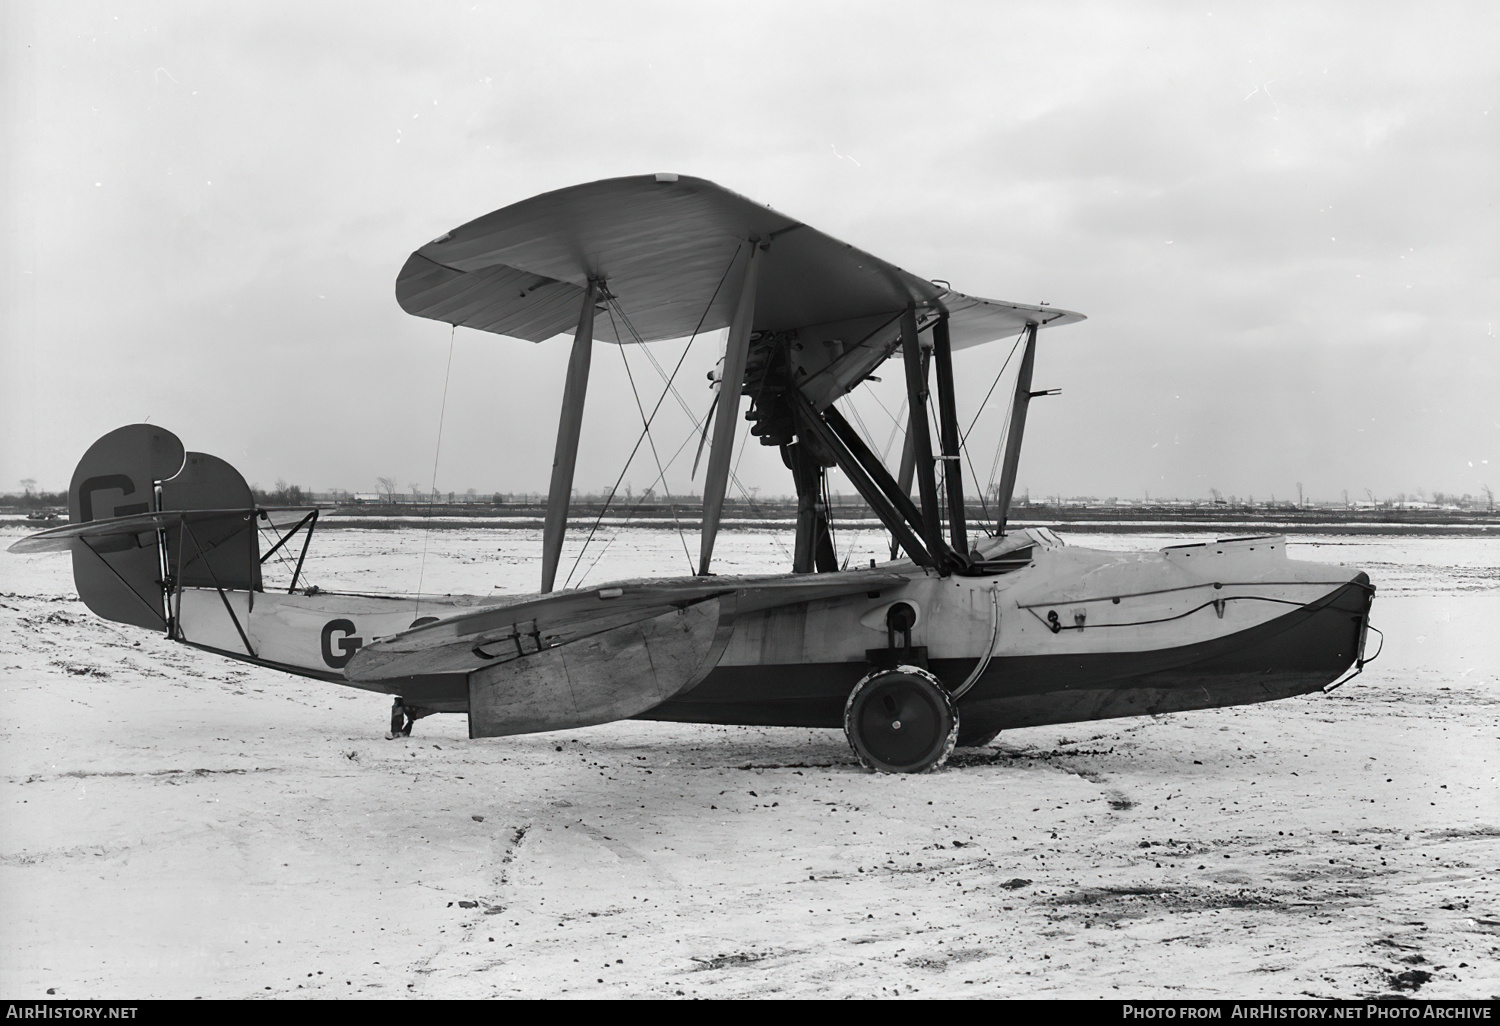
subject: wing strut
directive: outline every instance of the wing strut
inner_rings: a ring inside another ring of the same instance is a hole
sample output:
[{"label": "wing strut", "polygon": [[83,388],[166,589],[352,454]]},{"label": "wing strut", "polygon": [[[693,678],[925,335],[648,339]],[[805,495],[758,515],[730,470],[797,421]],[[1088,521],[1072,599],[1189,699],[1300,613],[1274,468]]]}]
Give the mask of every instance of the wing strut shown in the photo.
[{"label": "wing strut", "polygon": [[[897,482],[899,492],[909,498],[915,471],[915,439],[908,410],[908,422],[906,426]],[[891,540],[891,560],[898,559],[900,547],[894,535]]]},{"label": "wing strut", "polygon": [[1011,409],[1011,415],[1006,434],[1006,444],[1002,473],[997,494],[998,513],[997,534],[1004,535],[1015,484],[1019,457],[1029,402],[1032,397],[1031,387],[1038,325],[1034,321],[1027,323],[1024,352],[1018,374]]},{"label": "wing strut", "polygon": [[569,362],[558,431],[544,527],[541,593],[550,593],[553,589],[565,533],[590,365],[593,340],[593,327],[598,285],[591,278],[586,289]]},{"label": "wing strut", "polygon": [[921,521],[909,497],[899,495],[889,474],[833,406],[828,406],[821,416],[800,390],[792,389],[789,394],[798,418],[798,432],[807,431],[835,456],[836,463],[866,500],[900,547],[920,566],[934,566],[938,561],[925,548],[922,538],[912,528]]},{"label": "wing strut", "polygon": [[942,535],[927,405],[929,396],[926,373],[928,365],[921,351],[915,305],[909,303],[901,319],[901,331],[908,397],[908,407],[911,413],[910,429],[914,442],[915,469],[920,495],[922,532],[927,549],[935,556],[940,556],[946,548]]},{"label": "wing strut", "polygon": [[709,458],[704,485],[702,528],[698,575],[703,576],[708,574],[727,484],[735,430],[738,423],[747,357],[755,310],[760,260],[758,254],[766,247],[757,239],[751,239],[749,259],[729,330]]},{"label": "wing strut", "polygon": [[961,440],[957,420],[948,315],[943,312],[933,327],[933,352],[936,365],[944,478],[947,495],[951,546],[958,554],[969,554],[961,468]]},{"label": "wing strut", "polygon": [[836,572],[839,568],[829,526],[828,510],[823,499],[827,481],[825,469],[809,446],[799,442],[782,447],[783,458],[792,473],[797,494],[798,506],[793,567],[793,574]]}]

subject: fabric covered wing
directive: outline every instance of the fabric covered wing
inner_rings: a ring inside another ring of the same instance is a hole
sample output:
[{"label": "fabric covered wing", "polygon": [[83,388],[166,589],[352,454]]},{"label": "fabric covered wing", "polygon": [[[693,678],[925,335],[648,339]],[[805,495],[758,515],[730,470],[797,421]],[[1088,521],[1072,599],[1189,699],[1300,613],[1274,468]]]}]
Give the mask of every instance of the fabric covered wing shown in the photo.
[{"label": "fabric covered wing", "polygon": [[1053,325],[1082,318],[1067,311],[977,299],[952,292],[706,180],[673,174],[604,180],[540,195],[491,213],[451,231],[414,252],[398,276],[395,295],[403,309],[415,315],[537,342],[574,330],[586,282],[601,278],[630,321],[629,327],[602,316],[596,319],[596,340],[633,341],[658,341],[728,326],[737,283],[748,258],[748,239],[759,239],[764,251],[753,328],[780,331],[898,312],[911,302],[950,310],[953,345],[958,348],[1016,334],[1030,318]]},{"label": "fabric covered wing", "polygon": [[733,598],[733,609],[740,613],[792,603],[895,588],[906,583],[905,576],[875,569],[816,575],[789,575],[756,578],[706,577],[626,582],[586,590],[562,592],[465,613],[370,642],[358,651],[343,672],[352,682],[371,683],[420,674],[472,672],[568,645],[715,598]]},{"label": "fabric covered wing", "polygon": [[963,349],[1019,334],[1033,320],[1041,327],[1057,327],[1086,319],[1082,314],[1049,306],[1037,306],[976,297],[945,290],[938,300],[939,307],[948,313],[952,349]]}]

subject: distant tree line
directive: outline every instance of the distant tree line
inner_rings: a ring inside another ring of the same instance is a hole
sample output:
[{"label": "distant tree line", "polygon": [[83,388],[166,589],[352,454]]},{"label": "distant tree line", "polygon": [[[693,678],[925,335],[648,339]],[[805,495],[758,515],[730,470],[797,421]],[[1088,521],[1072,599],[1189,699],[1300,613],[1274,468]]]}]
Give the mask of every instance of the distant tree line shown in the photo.
[{"label": "distant tree line", "polygon": [[35,479],[24,479],[18,482],[22,489],[21,493],[6,494],[0,497],[0,502],[6,505],[28,509],[37,509],[67,505],[67,492],[49,492],[37,490]]},{"label": "distant tree line", "polygon": [[[1152,496],[1144,489],[1141,498],[1052,495],[1035,499],[1023,488],[1013,501],[1013,507],[1035,509],[1097,507],[1126,507],[1229,508],[1271,510],[1302,509],[1355,509],[1444,508],[1471,511],[1495,511],[1494,489],[1482,484],[1479,494],[1418,490],[1378,498],[1371,489],[1364,489],[1365,499],[1352,499],[1346,489],[1339,500],[1319,500],[1308,497],[1300,483],[1296,484],[1297,498],[1278,500],[1274,495],[1259,501],[1252,495],[1225,494],[1217,487],[1209,488],[1210,498],[1181,499]],[[393,477],[379,477],[377,491],[357,493],[339,489],[316,491],[278,479],[271,490],[251,485],[255,503],[268,506],[347,505],[364,503],[399,504],[470,504],[496,507],[546,504],[546,492],[493,492],[484,496],[471,487],[463,492],[429,490],[414,482],[402,491]],[[67,504],[67,493],[37,490],[34,479],[23,479],[20,492],[0,494],[0,505],[24,509],[58,508]],[[689,506],[702,502],[699,494],[670,494],[649,490],[637,495],[628,483],[613,496],[612,506],[667,505]],[[797,501],[789,495],[760,495],[757,487],[744,494],[725,496],[728,506],[777,506]],[[835,492],[829,498],[837,508],[865,507],[861,496]],[[611,497],[608,492],[573,491],[574,503],[601,504]],[[992,507],[998,499],[998,489],[991,487],[984,500]],[[981,506],[981,499],[971,494],[966,505]]]}]

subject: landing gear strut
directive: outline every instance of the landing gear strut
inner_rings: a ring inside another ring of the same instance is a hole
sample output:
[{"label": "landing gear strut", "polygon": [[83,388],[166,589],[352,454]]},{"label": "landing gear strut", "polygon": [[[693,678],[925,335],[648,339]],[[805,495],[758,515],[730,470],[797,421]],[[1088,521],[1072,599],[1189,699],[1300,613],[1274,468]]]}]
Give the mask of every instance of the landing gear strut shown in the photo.
[{"label": "landing gear strut", "polygon": [[934,675],[916,666],[903,665],[870,673],[855,686],[846,704],[844,722],[847,738],[859,761],[869,769],[891,773],[920,773],[940,768],[953,750],[959,734],[959,716],[947,692]]},{"label": "landing gear strut", "polygon": [[405,706],[402,697],[396,697],[393,702],[391,714],[391,730],[386,736],[386,740],[410,736],[412,728],[416,720],[432,714],[433,710],[416,707]]}]

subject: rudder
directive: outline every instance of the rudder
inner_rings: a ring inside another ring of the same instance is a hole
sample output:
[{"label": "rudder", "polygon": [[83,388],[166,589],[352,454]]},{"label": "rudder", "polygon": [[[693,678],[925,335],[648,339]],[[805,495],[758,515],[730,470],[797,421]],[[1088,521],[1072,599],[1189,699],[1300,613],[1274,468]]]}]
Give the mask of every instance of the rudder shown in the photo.
[{"label": "rudder", "polygon": [[186,530],[179,525],[98,539],[77,538],[71,543],[75,586],[87,607],[102,618],[163,631],[169,626],[164,577],[182,585],[258,591],[262,588],[253,494],[241,475],[229,463],[208,454],[186,452],[174,433],[146,423],[116,428],[96,441],[81,458],[69,487],[69,519],[74,524],[145,513],[178,510],[223,510],[223,515],[193,518]]}]

